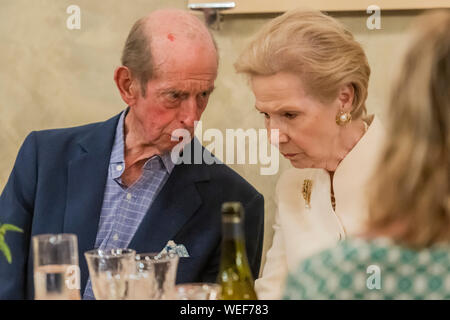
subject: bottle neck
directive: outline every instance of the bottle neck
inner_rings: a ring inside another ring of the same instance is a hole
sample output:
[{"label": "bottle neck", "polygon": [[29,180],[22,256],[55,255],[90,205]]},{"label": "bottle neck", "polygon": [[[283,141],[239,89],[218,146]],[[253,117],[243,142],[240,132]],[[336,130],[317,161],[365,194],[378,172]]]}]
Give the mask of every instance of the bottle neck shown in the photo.
[{"label": "bottle neck", "polygon": [[235,217],[231,216],[232,217],[223,217],[222,230],[222,234],[223,240],[229,241],[234,240],[244,241],[244,234],[241,221],[239,217]]},{"label": "bottle neck", "polygon": [[245,239],[241,221],[237,218],[229,222],[227,218],[223,220],[222,231],[222,266],[224,267],[233,266],[237,264],[241,264],[247,261],[246,252]]}]

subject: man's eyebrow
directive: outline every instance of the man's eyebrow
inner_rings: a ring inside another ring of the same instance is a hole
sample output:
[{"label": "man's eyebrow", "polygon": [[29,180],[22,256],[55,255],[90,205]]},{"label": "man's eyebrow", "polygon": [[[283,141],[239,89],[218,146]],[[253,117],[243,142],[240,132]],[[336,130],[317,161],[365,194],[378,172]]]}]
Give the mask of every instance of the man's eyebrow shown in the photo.
[{"label": "man's eyebrow", "polygon": [[[160,92],[164,94],[169,93],[187,94],[190,92],[174,88],[164,88],[166,89],[162,89]],[[214,86],[213,86],[207,89],[202,91],[202,92],[206,92],[211,93],[217,88]]]},{"label": "man's eyebrow", "polygon": [[160,89],[159,91],[164,93],[169,92],[180,91],[174,88],[162,88],[164,89]]},{"label": "man's eyebrow", "polygon": [[187,94],[187,92],[185,92],[185,91],[174,88],[165,88],[167,89],[163,89],[160,91],[163,95],[164,94],[174,93],[182,95],[183,94]]},{"label": "man's eyebrow", "polygon": [[210,93],[212,93],[216,88],[216,86],[211,86],[213,87],[208,88],[206,91]]}]

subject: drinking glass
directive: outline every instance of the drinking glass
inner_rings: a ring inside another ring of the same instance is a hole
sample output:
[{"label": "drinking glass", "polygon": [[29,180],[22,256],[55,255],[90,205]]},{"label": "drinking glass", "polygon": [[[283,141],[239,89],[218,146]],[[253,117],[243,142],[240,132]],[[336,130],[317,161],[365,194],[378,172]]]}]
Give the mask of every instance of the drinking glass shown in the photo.
[{"label": "drinking glass", "polygon": [[146,253],[136,255],[135,260],[135,272],[129,277],[129,293],[126,299],[135,300],[168,300],[176,298],[175,291],[175,282],[179,259],[178,255],[170,253]]},{"label": "drinking glass", "polygon": [[34,266],[34,278],[35,300],[80,300],[80,274],[78,260],[78,249],[77,236],[73,234],[44,234],[42,235],[33,236],[32,240],[33,244]]},{"label": "drinking glass", "polygon": [[216,283],[185,283],[183,284],[176,285],[176,290],[178,300],[219,300],[221,292],[221,286]]},{"label": "drinking glass", "polygon": [[106,250],[97,249],[85,252],[85,255],[87,262],[94,295],[97,300],[121,300],[126,299],[129,291],[128,284],[129,276],[134,273],[135,267],[135,251],[131,249],[114,249]]}]

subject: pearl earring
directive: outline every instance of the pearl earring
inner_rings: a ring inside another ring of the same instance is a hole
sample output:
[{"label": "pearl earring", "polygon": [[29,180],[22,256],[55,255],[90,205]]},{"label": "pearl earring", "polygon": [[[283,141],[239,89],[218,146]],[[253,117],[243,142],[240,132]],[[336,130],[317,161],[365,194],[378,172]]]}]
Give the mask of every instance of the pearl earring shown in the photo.
[{"label": "pearl earring", "polygon": [[336,123],[341,126],[347,125],[346,124],[351,122],[352,118],[351,114],[349,112],[345,112],[341,110],[340,110],[336,117]]}]

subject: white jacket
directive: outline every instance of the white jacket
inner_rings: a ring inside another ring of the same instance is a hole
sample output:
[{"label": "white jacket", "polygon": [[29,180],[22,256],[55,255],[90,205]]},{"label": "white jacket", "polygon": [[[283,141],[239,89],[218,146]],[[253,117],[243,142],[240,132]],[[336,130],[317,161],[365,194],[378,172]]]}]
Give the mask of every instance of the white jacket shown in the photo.
[{"label": "white jacket", "polygon": [[[327,171],[322,169],[301,169],[291,168],[283,173],[277,183],[276,192],[277,211],[275,216],[274,233],[272,246],[267,253],[266,260],[261,278],[257,279],[255,283],[255,289],[259,299],[280,299],[284,290],[284,281],[288,272],[294,271],[301,260],[321,250],[335,245],[339,240],[351,235],[361,232],[367,216],[367,206],[365,192],[365,187],[374,172],[384,139],[384,128],[375,116],[367,131],[353,148],[341,162],[335,172],[333,180],[333,186],[336,203],[336,211],[332,209],[330,190],[330,177]],[[305,207],[306,203],[302,193],[304,179],[312,179],[312,186],[309,210]]]}]

